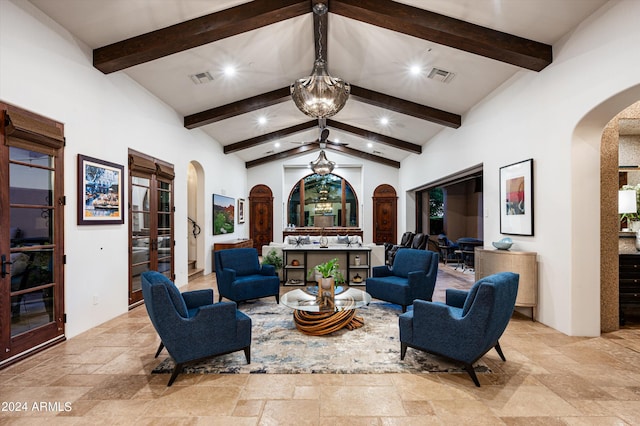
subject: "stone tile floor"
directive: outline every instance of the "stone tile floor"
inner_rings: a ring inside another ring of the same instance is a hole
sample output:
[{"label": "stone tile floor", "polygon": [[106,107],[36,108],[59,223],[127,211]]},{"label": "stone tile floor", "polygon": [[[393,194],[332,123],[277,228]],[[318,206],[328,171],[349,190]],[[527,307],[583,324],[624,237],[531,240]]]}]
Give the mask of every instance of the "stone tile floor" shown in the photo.
[{"label": "stone tile floor", "polygon": [[[153,358],[159,341],[142,306],[48,350],[0,371],[0,424],[95,425],[175,425],[428,425],[475,424],[500,425],[640,425],[640,327],[630,324],[619,331],[595,338],[569,337],[516,313],[500,343],[508,361],[504,364],[493,350],[484,358],[494,373],[478,375],[483,386],[477,389],[466,374],[270,375],[180,375],[172,387],[166,387],[167,375],[151,375],[150,371],[159,361]],[[460,273],[442,265],[434,298],[441,301],[446,287],[468,288],[472,283],[473,275]],[[215,286],[214,274],[196,280],[183,290]]]}]

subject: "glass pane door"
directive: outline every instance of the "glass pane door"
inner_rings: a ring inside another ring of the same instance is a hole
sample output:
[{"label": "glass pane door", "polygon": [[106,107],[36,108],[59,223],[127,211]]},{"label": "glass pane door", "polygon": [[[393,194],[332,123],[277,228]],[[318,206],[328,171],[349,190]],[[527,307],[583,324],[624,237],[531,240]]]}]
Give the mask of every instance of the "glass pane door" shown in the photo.
[{"label": "glass pane door", "polygon": [[154,236],[150,234],[154,226],[151,222],[153,218],[150,211],[151,204],[150,200],[151,192],[151,179],[146,177],[131,176],[131,250],[130,257],[131,261],[130,296],[130,304],[142,300],[141,289],[141,280],[140,275],[144,272],[150,270],[151,260],[152,262],[151,254]]},{"label": "glass pane door", "polygon": [[0,353],[0,361],[8,360],[64,335],[63,304],[62,225],[61,180],[62,158],[29,149],[28,143],[21,147],[11,146],[0,143],[0,164],[7,178],[0,181],[1,202],[9,208],[0,209],[0,257],[2,269],[0,273],[0,342],[2,346]]},{"label": "glass pane door", "polygon": [[157,213],[158,225],[157,248],[158,266],[157,270],[171,279],[173,274],[172,268],[173,260],[173,243],[172,228],[173,213],[172,215],[173,206],[171,198],[171,184],[163,181],[157,181],[157,187],[158,209]]}]

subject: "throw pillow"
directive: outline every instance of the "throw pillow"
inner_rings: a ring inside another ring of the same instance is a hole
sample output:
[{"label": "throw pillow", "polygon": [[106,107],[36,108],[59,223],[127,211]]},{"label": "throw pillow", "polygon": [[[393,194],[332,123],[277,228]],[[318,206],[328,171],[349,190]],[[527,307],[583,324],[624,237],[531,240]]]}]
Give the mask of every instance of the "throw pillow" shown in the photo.
[{"label": "throw pillow", "polygon": [[349,236],[342,236],[338,235],[337,238],[337,243],[340,244],[348,244],[350,243]]}]

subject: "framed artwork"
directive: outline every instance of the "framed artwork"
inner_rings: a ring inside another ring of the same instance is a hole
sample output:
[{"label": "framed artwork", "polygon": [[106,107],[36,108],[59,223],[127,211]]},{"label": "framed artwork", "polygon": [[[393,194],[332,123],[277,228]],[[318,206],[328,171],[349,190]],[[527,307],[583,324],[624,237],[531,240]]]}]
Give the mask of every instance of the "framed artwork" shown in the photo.
[{"label": "framed artwork", "polygon": [[235,201],[233,198],[215,194],[213,194],[213,235],[230,234],[234,232],[235,214]]},{"label": "framed artwork", "polygon": [[534,210],[533,187],[533,159],[529,159],[500,168],[499,172],[500,186],[500,232],[504,234],[534,236]]},{"label": "framed artwork", "polygon": [[78,225],[91,225],[124,224],[123,207],[124,203],[123,188],[123,177],[124,167],[120,165],[78,154],[78,208],[77,221]]},{"label": "framed artwork", "polygon": [[238,202],[238,223],[241,224],[245,222],[245,199],[239,197]]}]

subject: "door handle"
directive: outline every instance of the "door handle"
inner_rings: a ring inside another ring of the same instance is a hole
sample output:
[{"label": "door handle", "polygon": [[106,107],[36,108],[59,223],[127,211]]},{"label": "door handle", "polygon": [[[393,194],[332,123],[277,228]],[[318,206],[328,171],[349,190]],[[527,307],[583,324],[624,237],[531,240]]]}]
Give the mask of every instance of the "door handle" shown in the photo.
[{"label": "door handle", "polygon": [[12,264],[12,262],[6,260],[6,255],[1,255],[0,259],[1,261],[0,277],[4,278],[8,274],[6,266]]}]

